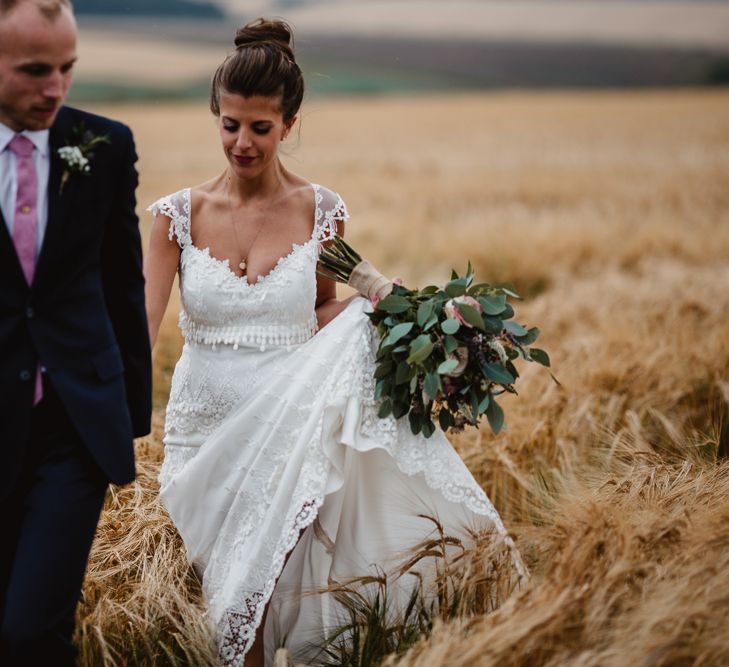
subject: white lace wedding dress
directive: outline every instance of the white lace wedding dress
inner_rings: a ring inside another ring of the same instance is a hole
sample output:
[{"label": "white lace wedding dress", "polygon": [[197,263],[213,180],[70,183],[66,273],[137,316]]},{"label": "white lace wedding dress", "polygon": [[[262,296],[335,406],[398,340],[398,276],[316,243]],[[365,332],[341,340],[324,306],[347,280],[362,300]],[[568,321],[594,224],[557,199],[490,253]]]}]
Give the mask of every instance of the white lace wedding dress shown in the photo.
[{"label": "white lace wedding dress", "polygon": [[186,342],[173,377],[166,417],[165,457],[160,476],[162,498],[185,543],[189,559],[201,574],[211,622],[217,631],[221,664],[241,666],[270,600],[265,630],[266,664],[278,645],[285,644],[300,661],[315,659],[316,645],[344,619],[331,595],[314,594],[331,582],[388,569],[411,547],[434,532],[434,524],[424,516],[437,517],[449,534],[464,534],[465,530],[488,531],[507,544],[520,571],[519,557],[494,508],[440,430],[429,439],[411,434],[407,420],[378,419],[373,376],[377,336],[365,313],[369,302],[358,298],[318,333],[315,314],[316,266],[320,244],[334,236],[338,222],[348,218],[340,196],[314,184],[315,216],[311,240],[295,246],[266,276],[251,284],[234,274],[227,264],[194,245],[190,233],[190,189],[185,189],[159,200],[149,208],[170,218],[170,236],[181,245],[180,284],[182,303],[180,326]]}]

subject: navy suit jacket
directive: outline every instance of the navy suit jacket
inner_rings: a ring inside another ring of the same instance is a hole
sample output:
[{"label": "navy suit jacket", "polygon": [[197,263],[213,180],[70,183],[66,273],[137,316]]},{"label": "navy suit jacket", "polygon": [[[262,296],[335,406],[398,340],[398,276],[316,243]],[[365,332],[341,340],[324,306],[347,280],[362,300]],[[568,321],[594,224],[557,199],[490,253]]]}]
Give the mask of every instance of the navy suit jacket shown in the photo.
[{"label": "navy suit jacket", "polygon": [[[48,221],[32,285],[26,284],[13,242],[4,220],[0,220],[0,437],[4,466],[4,490],[9,488],[21,461],[31,421],[35,368],[38,361],[43,365],[70,418],[92,456],[113,483],[127,483],[134,478],[133,438],[149,433],[151,410],[151,360],[144,301],[141,242],[135,209],[137,180],[135,147],[131,131],[123,124],[64,106],[50,131],[51,166],[48,193]],[[58,157],[58,148],[73,142],[74,134],[82,125],[96,136],[107,135],[110,142],[95,147],[88,174],[72,173],[61,188],[65,163]]]}]

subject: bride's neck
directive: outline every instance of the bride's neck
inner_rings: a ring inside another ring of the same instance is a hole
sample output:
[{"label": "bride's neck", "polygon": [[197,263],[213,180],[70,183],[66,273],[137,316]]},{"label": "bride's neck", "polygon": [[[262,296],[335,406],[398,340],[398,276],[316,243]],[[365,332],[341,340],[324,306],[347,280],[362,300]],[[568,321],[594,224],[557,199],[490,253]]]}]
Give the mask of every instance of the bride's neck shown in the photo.
[{"label": "bride's neck", "polygon": [[277,160],[271,167],[263,172],[255,178],[251,179],[242,179],[235,175],[229,168],[224,172],[223,177],[226,186],[229,190],[230,194],[239,196],[241,200],[259,199],[263,199],[274,196],[280,191],[283,186],[286,179],[286,174],[283,165]]}]

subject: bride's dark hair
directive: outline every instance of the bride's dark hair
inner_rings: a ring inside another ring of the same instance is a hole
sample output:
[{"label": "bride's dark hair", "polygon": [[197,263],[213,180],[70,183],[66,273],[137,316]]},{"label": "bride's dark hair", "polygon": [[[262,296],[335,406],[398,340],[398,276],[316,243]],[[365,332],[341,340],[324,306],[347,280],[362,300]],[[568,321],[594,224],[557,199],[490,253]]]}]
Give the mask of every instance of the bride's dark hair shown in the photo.
[{"label": "bride's dark hair", "polygon": [[268,20],[260,18],[247,24],[236,32],[235,42],[236,50],[225,59],[215,72],[211,85],[210,108],[214,115],[220,116],[220,93],[227,92],[248,97],[256,95],[265,96],[281,95],[281,111],[284,122],[288,123],[297,114],[303,98],[304,86],[302,73],[296,62],[292,48],[292,28],[283,20]]}]

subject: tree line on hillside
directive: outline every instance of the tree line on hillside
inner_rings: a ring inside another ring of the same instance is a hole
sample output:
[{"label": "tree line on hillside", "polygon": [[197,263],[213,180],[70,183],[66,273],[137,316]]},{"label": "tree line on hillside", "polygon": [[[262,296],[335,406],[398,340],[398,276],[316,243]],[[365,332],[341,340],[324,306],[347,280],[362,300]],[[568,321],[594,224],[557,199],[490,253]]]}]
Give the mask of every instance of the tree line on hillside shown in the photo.
[{"label": "tree line on hillside", "polygon": [[204,0],[199,1],[183,0],[74,0],[73,4],[76,14],[81,15],[154,16],[179,16],[201,18],[223,18],[224,12],[215,3]]}]

